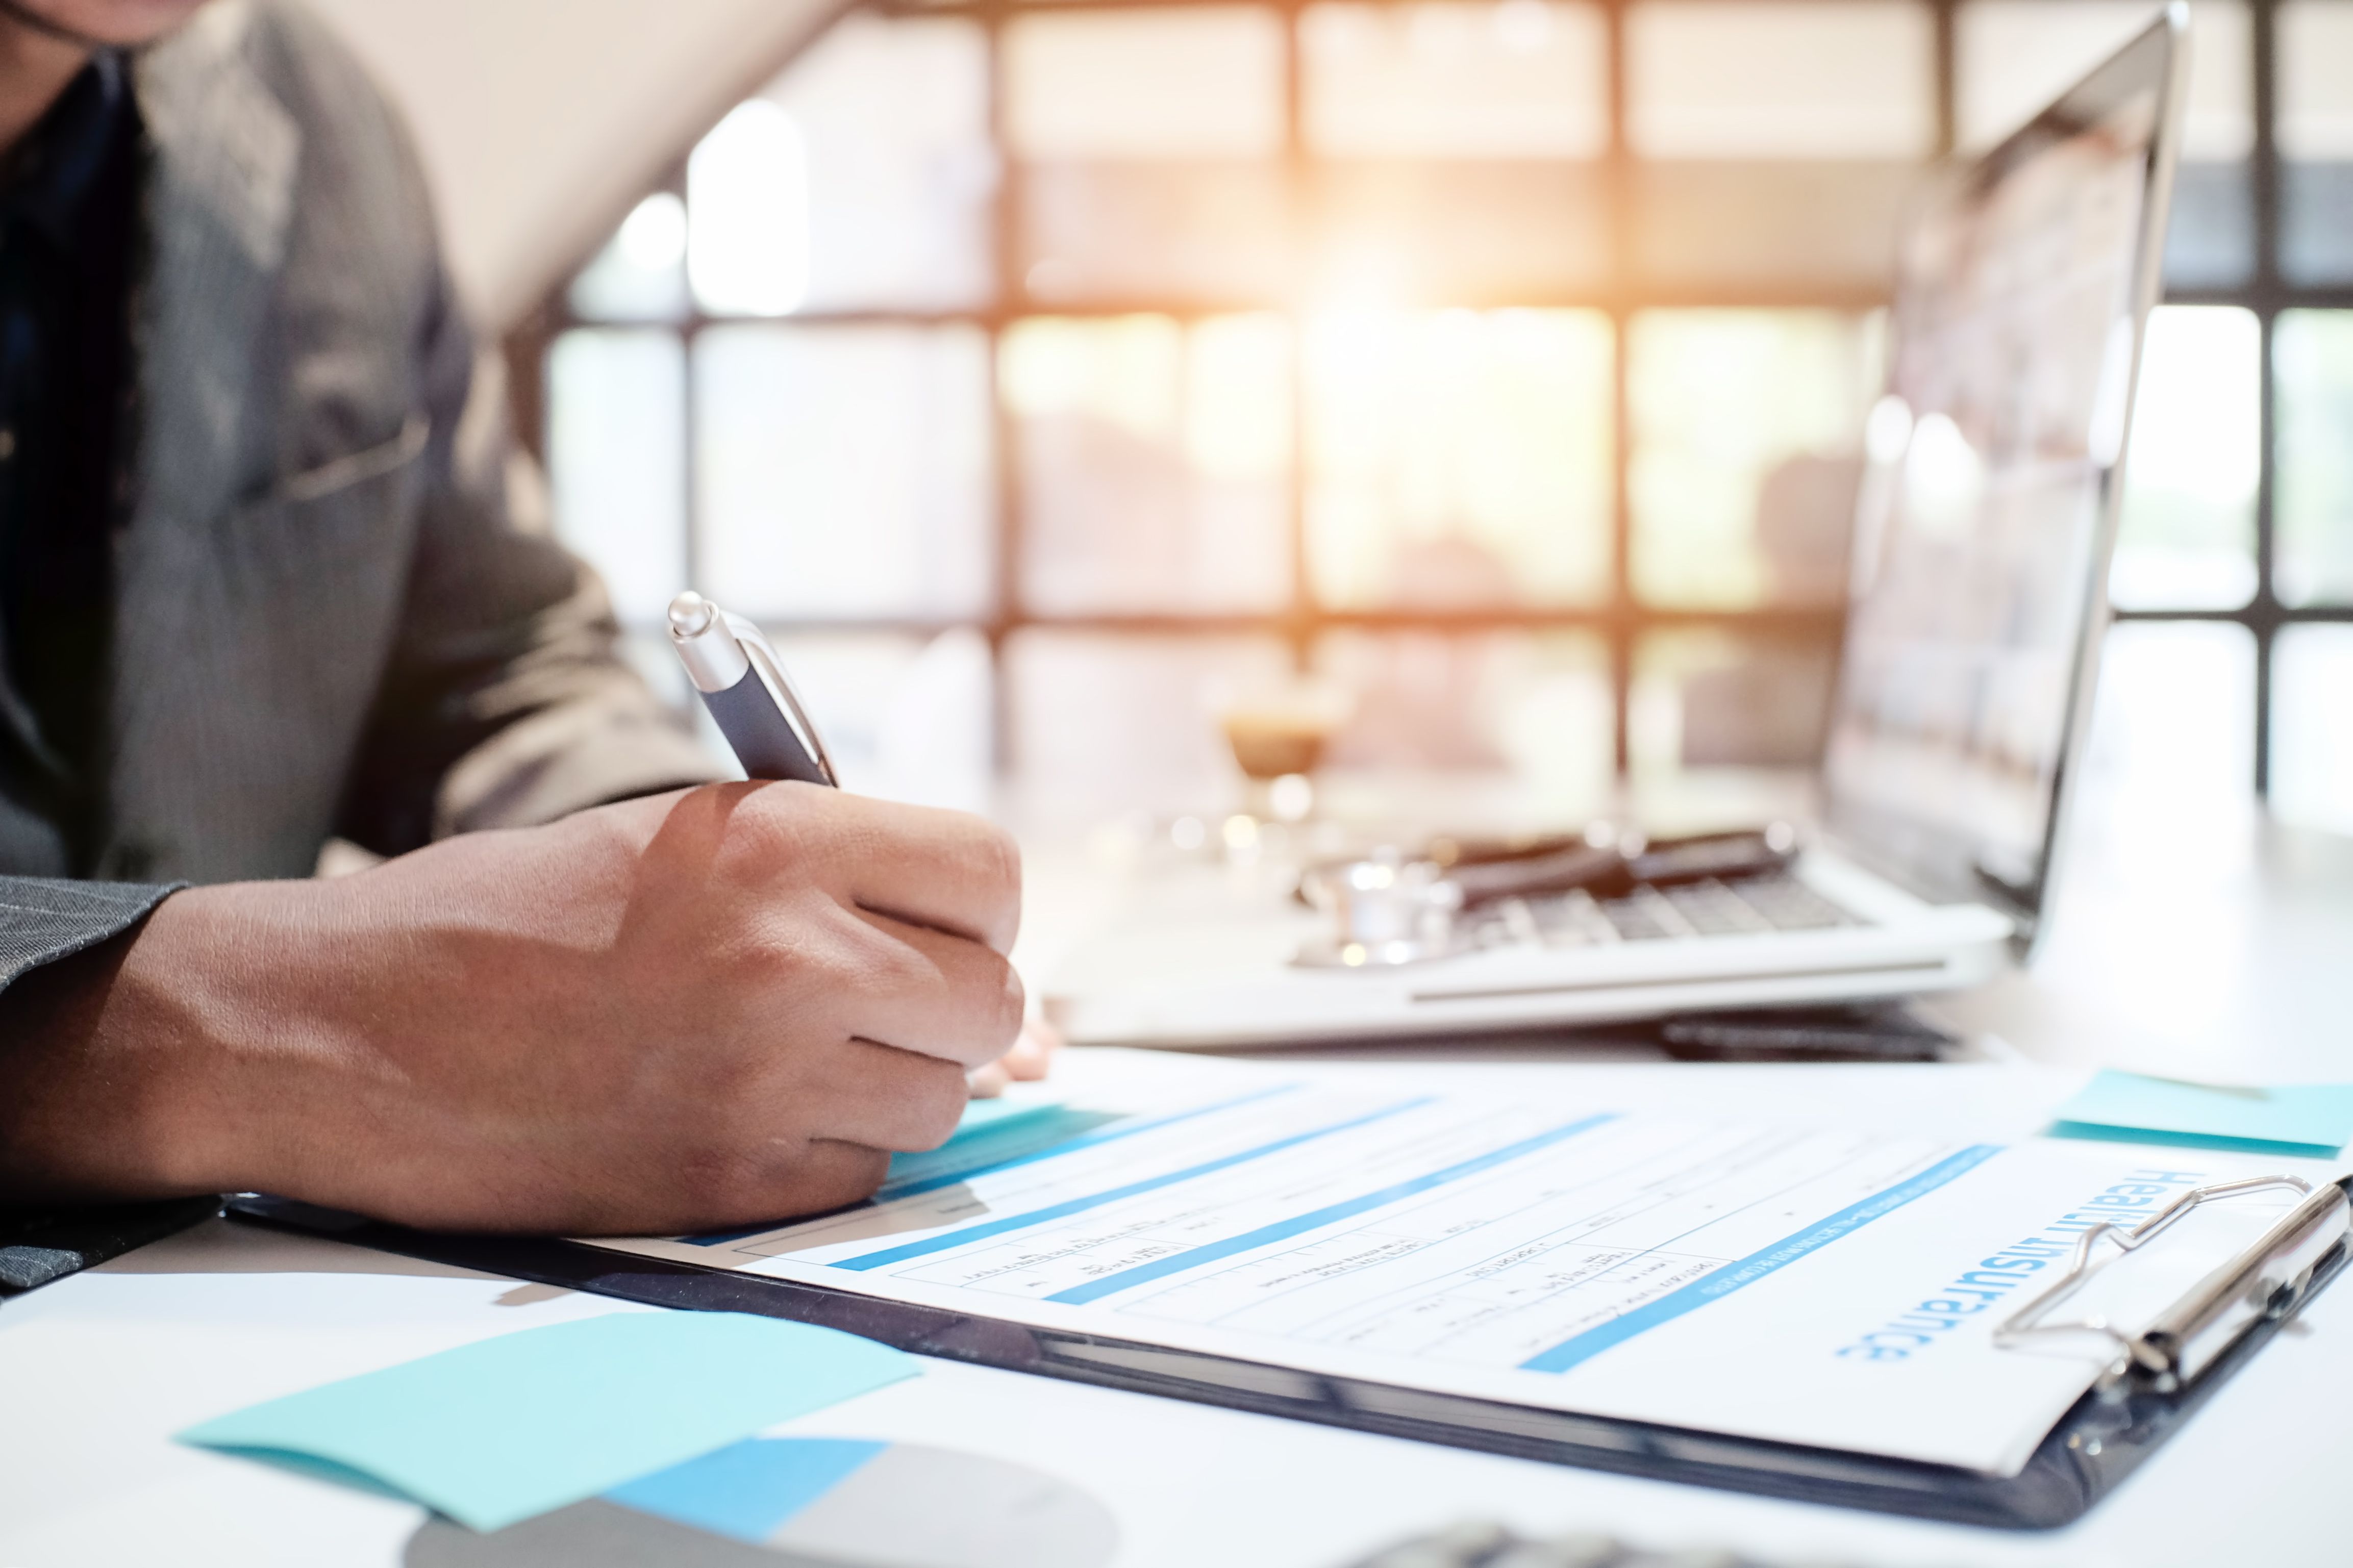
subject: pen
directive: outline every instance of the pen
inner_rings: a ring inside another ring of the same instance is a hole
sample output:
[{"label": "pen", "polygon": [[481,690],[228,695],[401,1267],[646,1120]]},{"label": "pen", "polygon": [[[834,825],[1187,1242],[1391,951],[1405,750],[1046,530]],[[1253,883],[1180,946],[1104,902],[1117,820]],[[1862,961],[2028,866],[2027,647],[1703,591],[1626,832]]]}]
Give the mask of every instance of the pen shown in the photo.
[{"label": "pen", "polygon": [[671,641],[693,687],[749,776],[756,780],[790,780],[838,787],[839,781],[828,752],[784,670],[780,659],[755,626],[691,590],[672,599],[668,614]]}]

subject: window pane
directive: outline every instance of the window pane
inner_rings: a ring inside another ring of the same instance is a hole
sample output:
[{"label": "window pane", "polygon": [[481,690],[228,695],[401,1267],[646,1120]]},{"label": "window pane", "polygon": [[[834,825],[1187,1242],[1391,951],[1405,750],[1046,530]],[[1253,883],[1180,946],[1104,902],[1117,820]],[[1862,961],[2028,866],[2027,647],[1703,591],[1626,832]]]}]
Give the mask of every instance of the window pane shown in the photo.
[{"label": "window pane", "polygon": [[1935,133],[1932,18],[1926,6],[1889,0],[1757,4],[1739,0],[1672,0],[1633,5],[1628,13],[1629,141],[1636,153],[1655,159],[1916,158],[1932,151]]},{"label": "window pane", "polygon": [[1282,296],[1292,279],[1289,205],[1282,171],[1273,163],[1060,163],[1032,165],[1024,176],[1020,213],[1024,289],[1040,304],[1176,300],[1255,302]]},{"label": "window pane", "polygon": [[802,305],[808,284],[807,174],[805,144],[799,128],[781,106],[756,98],[736,107],[692,150],[688,165],[688,277],[702,309],[712,314],[780,315]]},{"label": "window pane", "polygon": [[1632,169],[1630,255],[1636,272],[1656,283],[1880,287],[1891,277],[1898,220],[1917,186],[1917,161],[1934,147],[1934,34],[1928,8],[1895,0],[1781,4],[1715,0],[1652,0],[1628,12],[1629,142],[1645,159]]},{"label": "window pane", "polygon": [[[683,719],[699,723],[703,716],[669,634],[666,619],[658,629],[646,626],[624,630],[617,648],[621,659],[646,683],[659,700]],[[714,760],[729,754],[713,724],[704,741],[713,748]]]},{"label": "window pane", "polygon": [[1017,155],[1040,159],[1272,157],[1282,146],[1284,41],[1278,15],[1252,6],[1205,6],[1017,16],[1005,29],[1004,47],[1008,136]]},{"label": "window pane", "polygon": [[1344,299],[1367,295],[1379,299],[1500,303],[1546,297],[1606,281],[1610,265],[1609,224],[1603,174],[1593,164],[1520,161],[1464,162],[1357,161],[1324,164],[1317,170],[1315,222],[1318,247],[1313,272],[1317,292]]},{"label": "window pane", "polygon": [[992,280],[989,208],[997,174],[987,139],[987,41],[976,25],[955,19],[891,20],[854,15],[837,24],[766,89],[763,97],[785,110],[798,135],[806,183],[807,284],[802,307],[950,309],[985,301]]},{"label": "window pane", "polygon": [[586,320],[613,321],[674,321],[685,315],[688,300],[685,277],[686,218],[684,201],[672,192],[657,192],[640,200],[609,242],[574,279],[567,297],[573,312]]},{"label": "window pane", "polygon": [[2284,311],[2275,322],[2274,345],[2276,395],[2275,593],[2287,605],[2353,603],[2353,445],[2346,436],[2353,427],[2353,311]]},{"label": "window pane", "polygon": [[2282,156],[2293,161],[2353,161],[2353,10],[2336,0],[2286,0],[2278,16],[2278,123],[2275,135]]},{"label": "window pane", "polygon": [[[2031,117],[2155,19],[2158,9],[2135,0],[1974,0],[1961,6],[1957,26],[1957,133],[1964,147],[1988,147]],[[2251,22],[2245,5],[2232,0],[2201,0],[2191,6],[2191,86],[2185,127],[2184,155],[2196,162],[2232,162],[2247,157],[2253,142]]]},{"label": "window pane", "polygon": [[1048,613],[1271,611],[1291,596],[1288,510],[1291,435],[1291,333],[1281,317],[1259,314],[1208,319],[1188,328],[1160,315],[1085,321],[1041,317],[1018,323],[1004,336],[1000,386],[1018,425],[1024,501],[1023,595],[1029,608]]},{"label": "window pane", "polygon": [[2120,531],[2110,582],[2112,602],[2127,608],[2234,608],[2248,603],[2255,592],[2254,514],[2260,467],[2261,333],[2253,311],[2224,307],[2161,307],[2151,317],[2137,395]]},{"label": "window pane", "polygon": [[813,634],[772,627],[768,632],[848,787],[869,795],[982,812],[991,804],[994,677],[987,641],[975,630],[956,628],[930,638],[877,634]]},{"label": "window pane", "polygon": [[1004,654],[1018,779],[1027,802],[1102,812],[1125,807],[1221,810],[1241,800],[1241,777],[1215,718],[1221,697],[1238,689],[1277,685],[1293,668],[1289,651],[1271,637],[1146,637],[1029,629],[1009,637]]},{"label": "window pane", "polygon": [[1629,769],[1649,781],[1687,768],[1744,767],[1809,768],[1821,761],[1835,655],[1828,642],[1744,637],[1714,629],[1681,629],[1647,634],[1637,647],[1629,710]]},{"label": "window pane", "polygon": [[694,353],[698,541],[705,588],[733,609],[756,618],[944,617],[982,614],[991,595],[987,551],[990,500],[987,343],[976,330],[899,327],[809,328],[750,326],[712,329],[697,338]]},{"label": "window pane", "polygon": [[1380,5],[1355,3],[1310,5],[1301,20],[1304,136],[1312,152],[1330,156],[1589,159],[1600,154],[1608,140],[1606,35],[1597,8],[1537,0],[1504,0],[1499,4],[1451,3]]},{"label": "window pane", "polygon": [[1606,652],[1599,638],[1584,633],[1497,633],[1475,635],[1329,633],[1316,645],[1315,668],[1353,694],[1353,712],[1326,752],[1328,763],[1339,767],[1509,770],[1552,810],[1572,816],[1603,810],[1615,773],[1613,714]]},{"label": "window pane", "polygon": [[599,571],[625,623],[660,624],[670,598],[686,584],[684,350],[675,334],[654,331],[575,330],[556,338],[548,357],[548,453],[554,524],[560,538]]},{"label": "window pane", "polygon": [[2282,819],[2345,833],[2353,833],[2353,626],[2312,625],[2285,626],[2279,634],[2273,653],[2271,808]]},{"label": "window pane", "polygon": [[2222,828],[2244,818],[2253,803],[2254,643],[2245,627],[2218,623],[2146,623],[2114,626],[2106,635],[2073,828],[2080,841],[2111,837],[2125,849],[2160,841],[2184,858],[2230,850],[2237,841]]},{"label": "window pane", "polygon": [[2252,166],[2246,162],[2203,163],[2185,161],[2177,166],[2163,263],[2164,282],[2171,289],[2225,288],[2244,281],[2253,271],[2254,226]]},{"label": "window pane", "polygon": [[2278,17],[2278,146],[2284,160],[2281,267],[2291,279],[2312,284],[2353,281],[2353,6],[2305,0],[2282,5]]},{"label": "window pane", "polygon": [[1310,480],[1306,516],[1314,593],[1326,606],[1445,609],[1596,603],[1607,594],[1612,494],[1611,331],[1606,315],[1588,310],[1448,310],[1428,315],[1335,309],[1308,323]]},{"label": "window pane", "polygon": [[1881,384],[1881,333],[1872,320],[1820,311],[1672,310],[1640,312],[1630,326],[1630,401],[1633,424],[1630,478],[1633,535],[1632,578],[1639,597],[1661,605],[1836,605],[1843,597],[1843,565],[1861,469],[1859,448],[1864,410]]},{"label": "window pane", "polygon": [[1638,164],[1633,171],[1631,252],[1637,271],[1654,283],[1784,285],[1807,292],[1827,287],[1883,288],[1893,276],[1899,221],[1918,190],[1919,170],[1915,164],[1883,162],[1757,163],[1679,161]]}]

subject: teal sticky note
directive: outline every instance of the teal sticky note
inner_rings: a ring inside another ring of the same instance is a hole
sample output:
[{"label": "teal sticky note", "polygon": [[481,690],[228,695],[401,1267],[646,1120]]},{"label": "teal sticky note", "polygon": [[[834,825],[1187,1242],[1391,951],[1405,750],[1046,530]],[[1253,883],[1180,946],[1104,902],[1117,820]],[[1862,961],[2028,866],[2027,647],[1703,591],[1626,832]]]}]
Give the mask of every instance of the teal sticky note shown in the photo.
[{"label": "teal sticky note", "polygon": [[915,1374],[920,1363],[900,1352],[840,1331],[747,1314],[668,1311],[617,1314],[511,1333],[250,1407],[180,1432],[177,1440],[392,1489],[478,1531],[493,1531],[721,1448],[767,1426]]},{"label": "teal sticky note", "polygon": [[944,1148],[974,1138],[1060,1115],[1066,1108],[1060,1100],[998,1097],[968,1100],[956,1130]]},{"label": "teal sticky note", "polygon": [[2353,1085],[2331,1084],[2246,1088],[2207,1084],[2104,1069],[2080,1093],[2058,1109],[2051,1131],[2053,1135],[2328,1156],[2353,1139]]},{"label": "teal sticky note", "polygon": [[955,1133],[937,1150],[894,1155],[881,1197],[886,1199],[923,1186],[961,1177],[1012,1161],[1033,1156],[1122,1119],[1119,1112],[1083,1109],[1058,1100],[1024,1098],[971,1100]]}]

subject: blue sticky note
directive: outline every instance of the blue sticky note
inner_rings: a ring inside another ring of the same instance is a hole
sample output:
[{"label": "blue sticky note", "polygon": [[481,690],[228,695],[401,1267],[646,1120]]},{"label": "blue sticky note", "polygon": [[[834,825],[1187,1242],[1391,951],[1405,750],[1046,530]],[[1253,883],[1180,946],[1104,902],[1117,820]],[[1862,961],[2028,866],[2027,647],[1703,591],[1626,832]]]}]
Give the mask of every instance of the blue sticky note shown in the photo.
[{"label": "blue sticky note", "polygon": [[177,1440],[392,1489],[479,1531],[496,1530],[723,1447],[770,1426],[915,1374],[920,1363],[894,1349],[837,1331],[745,1314],[669,1311],[620,1313],[507,1334],[248,1408],[178,1433]]},{"label": "blue sticky note", "polygon": [[2334,1084],[2237,1088],[2105,1070],[2055,1112],[2052,1135],[2328,1156],[2353,1139],[2353,1085]]},{"label": "blue sticky note", "polygon": [[607,1500],[753,1544],[762,1543],[783,1524],[887,1448],[885,1443],[846,1439],[748,1439],[607,1491]]}]

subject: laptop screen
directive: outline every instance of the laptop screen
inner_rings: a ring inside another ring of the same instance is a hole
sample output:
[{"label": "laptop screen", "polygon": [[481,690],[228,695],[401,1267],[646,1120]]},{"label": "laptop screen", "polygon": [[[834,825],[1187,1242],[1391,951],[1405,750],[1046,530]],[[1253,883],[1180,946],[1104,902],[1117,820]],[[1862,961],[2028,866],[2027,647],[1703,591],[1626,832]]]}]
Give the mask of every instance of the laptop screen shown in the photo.
[{"label": "laptop screen", "polygon": [[1889,388],[1869,418],[1867,471],[1856,524],[1849,623],[1825,763],[1829,823],[1837,837],[1937,894],[1988,900],[2031,924],[2041,904],[2070,762],[2080,738],[2105,613],[2105,580],[2141,326],[2155,289],[2179,95],[2182,23],[2165,17],[2002,145],[1953,175],[1907,227],[1900,256]]}]

